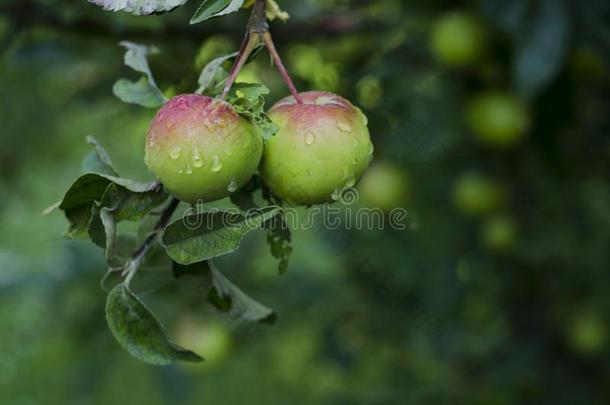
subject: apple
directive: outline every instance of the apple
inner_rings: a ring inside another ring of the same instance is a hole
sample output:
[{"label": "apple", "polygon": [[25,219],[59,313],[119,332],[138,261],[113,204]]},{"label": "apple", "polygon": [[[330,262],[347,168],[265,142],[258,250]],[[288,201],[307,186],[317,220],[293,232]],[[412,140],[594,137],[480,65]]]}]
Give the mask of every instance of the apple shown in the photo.
[{"label": "apple", "polygon": [[391,163],[387,162],[379,162],[372,165],[366,173],[358,186],[361,200],[365,205],[371,208],[378,208],[385,212],[390,212],[395,208],[404,206],[406,200],[409,194],[410,180],[405,172]]},{"label": "apple", "polygon": [[304,102],[300,105],[292,96],[281,100],[270,109],[269,116],[279,127],[279,132],[267,141],[260,168],[261,175],[266,185],[278,196],[292,205],[310,205],[338,200],[344,190],[353,187],[363,175],[372,159],[374,149],[370,139],[366,117],[361,110],[343,98],[331,93],[314,91],[300,94]]},{"label": "apple", "polygon": [[583,312],[574,317],[571,322],[568,333],[569,342],[575,350],[583,354],[593,354],[598,353],[603,350],[608,343],[608,332],[606,324],[603,318],[598,314],[594,312]]},{"label": "apple", "polygon": [[466,172],[459,177],[454,183],[453,188],[453,200],[457,209],[463,213],[470,216],[478,216],[486,214],[497,208],[502,202],[504,198],[504,190],[498,183],[482,174],[474,172]]},{"label": "apple", "polygon": [[482,27],[478,20],[473,16],[465,12],[455,11],[443,15],[434,23],[432,28],[430,42],[432,52],[438,61],[450,67],[462,67],[467,66],[479,61],[485,50],[485,35]]},{"label": "apple", "polygon": [[233,338],[228,328],[223,323],[217,322],[201,322],[197,316],[188,314],[181,316],[172,331],[172,335],[176,337],[177,342],[183,346],[192,350],[205,358],[204,368],[200,368],[200,364],[192,364],[186,363],[183,365],[196,370],[202,370],[222,364],[232,352],[234,345]]},{"label": "apple", "polygon": [[249,121],[239,115],[230,104],[221,100],[194,94],[185,94],[174,97],[159,110],[152,122],[148,131],[145,150],[145,161],[148,167],[162,183],[168,192],[183,201],[191,203],[213,201],[226,197],[248,182],[259,165],[263,150],[263,140],[257,127]]},{"label": "apple", "polygon": [[483,244],[485,246],[491,251],[497,253],[505,253],[511,250],[514,246],[516,242],[517,232],[516,226],[513,220],[509,216],[499,214],[487,219],[482,226],[480,233],[480,237]]},{"label": "apple", "polygon": [[516,97],[510,94],[496,91],[490,91],[478,95],[471,99],[467,105],[465,115],[466,121],[476,139],[482,143],[494,147],[503,148],[512,146],[522,139],[526,134],[529,124],[529,115],[526,106]]}]

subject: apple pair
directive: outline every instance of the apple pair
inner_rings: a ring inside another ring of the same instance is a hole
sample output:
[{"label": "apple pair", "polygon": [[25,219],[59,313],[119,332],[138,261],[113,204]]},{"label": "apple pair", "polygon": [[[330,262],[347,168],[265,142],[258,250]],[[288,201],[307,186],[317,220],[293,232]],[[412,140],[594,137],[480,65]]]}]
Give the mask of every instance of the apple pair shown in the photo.
[{"label": "apple pair", "polygon": [[147,135],[145,154],[146,164],[169,192],[179,199],[189,203],[214,201],[228,196],[247,183],[258,168],[266,185],[278,196],[292,205],[310,205],[338,199],[342,191],[353,186],[362,176],[370,163],[373,151],[365,115],[348,101],[332,93],[318,92],[301,93],[302,104],[293,97],[288,97],[275,104],[269,112],[269,116],[279,127],[279,132],[265,143],[257,127],[250,121],[238,115],[232,106],[223,100],[192,94],[176,96],[160,109],[152,122]]}]

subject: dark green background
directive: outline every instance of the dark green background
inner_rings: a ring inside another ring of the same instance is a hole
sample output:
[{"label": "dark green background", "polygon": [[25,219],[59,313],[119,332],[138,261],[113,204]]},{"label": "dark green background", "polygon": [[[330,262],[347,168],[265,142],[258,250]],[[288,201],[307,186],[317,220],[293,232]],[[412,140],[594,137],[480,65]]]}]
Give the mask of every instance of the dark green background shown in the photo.
[{"label": "dark green background", "polygon": [[[78,173],[81,159],[88,150],[84,136],[93,134],[109,151],[122,175],[150,180],[143,162],[143,140],[154,111],[120,103],[110,92],[118,77],[138,77],[122,65],[121,40],[157,45],[163,53],[150,61],[162,90],[170,95],[194,90],[198,71],[211,57],[237,50],[247,18],[245,11],[190,27],[188,21],[198,3],[194,0],[173,13],[148,18],[109,13],[83,0],[3,0],[0,8],[0,403],[5,404],[325,403],[332,404],[602,404],[610,402],[609,318],[610,314],[610,188],[609,87],[610,11],[606,1],[552,2],[558,11],[541,22],[536,11],[544,1],[281,1],[292,17],[288,23],[274,22],[271,31],[299,89],[333,90],[362,106],[369,119],[377,160],[396,164],[408,178],[409,230],[333,230],[295,231],[294,252],[287,275],[278,276],[262,234],[252,234],[237,253],[220,261],[226,273],[249,293],[278,312],[278,323],[270,328],[236,328],[206,306],[198,283],[180,281],[144,298],[159,315],[174,339],[211,359],[202,365],[151,367],[132,359],[114,340],[104,321],[105,294],[98,285],[105,268],[101,252],[88,242],[62,240],[67,221],[58,212],[42,217],[42,210],[58,199]],[[528,103],[533,122],[526,139],[513,148],[498,150],[474,142],[463,122],[463,106],[470,95],[489,88],[518,93],[512,71],[516,58],[537,34],[543,37],[539,47],[559,46],[557,61],[532,58],[531,77],[543,75],[545,83]],[[508,190],[502,212],[513,220],[518,233],[514,248],[498,254],[481,243],[480,230],[486,219],[465,217],[452,203],[452,185],[463,172],[481,172]],[[468,69],[446,69],[429,53],[429,26],[443,13],[455,9],[471,11],[483,20],[490,49],[485,59]],[[270,103],[288,94],[277,74],[262,55],[243,73],[242,80],[260,80],[272,89]],[[563,18],[565,36],[559,38],[550,31]]]}]

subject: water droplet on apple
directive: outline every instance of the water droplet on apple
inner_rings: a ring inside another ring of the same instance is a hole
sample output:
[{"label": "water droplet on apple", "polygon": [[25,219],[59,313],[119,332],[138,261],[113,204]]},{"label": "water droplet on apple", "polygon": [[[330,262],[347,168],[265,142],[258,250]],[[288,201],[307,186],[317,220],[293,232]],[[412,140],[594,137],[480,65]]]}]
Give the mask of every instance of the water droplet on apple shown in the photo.
[{"label": "water droplet on apple", "polygon": [[234,178],[229,184],[227,188],[228,191],[232,193],[236,191],[238,186],[237,183],[237,182]]},{"label": "water droplet on apple", "polygon": [[188,164],[186,168],[186,172],[189,176],[190,175],[193,173],[193,170],[191,166],[189,165]]},{"label": "water droplet on apple", "polygon": [[182,148],[178,146],[174,147],[173,147],[170,152],[170,158],[173,160],[177,160],[181,156]]},{"label": "water droplet on apple", "polygon": [[331,195],[332,200],[337,201],[339,200],[342,194],[341,190],[337,189],[335,189]]},{"label": "water droplet on apple", "polygon": [[214,172],[219,172],[222,168],[222,162],[221,162],[219,157],[218,156],[214,156],[212,162],[211,170]]},{"label": "water droplet on apple", "polygon": [[352,128],[348,123],[341,121],[340,120],[337,124],[337,127],[343,132],[352,132]]},{"label": "water droplet on apple", "polygon": [[227,156],[231,156],[232,155],[232,151],[231,148],[226,148],[224,151],[224,152]]},{"label": "water droplet on apple", "polygon": [[349,176],[345,182],[344,185],[344,190],[352,188],[355,184],[355,180],[354,176]]},{"label": "water droplet on apple", "polygon": [[198,149],[195,148],[193,152],[193,165],[194,167],[199,168],[203,166],[203,160],[198,150]]},{"label": "water droplet on apple", "polygon": [[309,176],[312,177],[313,177],[314,174],[312,170],[309,170],[308,173]]},{"label": "water droplet on apple", "polygon": [[309,146],[313,144],[315,140],[315,134],[312,132],[308,131],[305,136],[305,144]]},{"label": "water droplet on apple", "polygon": [[183,174],[184,172],[184,170],[183,169],[179,169],[178,172],[179,174]]}]

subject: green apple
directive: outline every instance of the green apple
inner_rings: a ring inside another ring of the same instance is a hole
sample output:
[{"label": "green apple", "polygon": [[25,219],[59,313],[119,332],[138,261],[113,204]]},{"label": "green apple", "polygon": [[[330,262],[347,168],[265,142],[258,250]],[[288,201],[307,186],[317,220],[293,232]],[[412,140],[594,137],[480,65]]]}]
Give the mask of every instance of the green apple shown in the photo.
[{"label": "green apple", "polygon": [[186,94],[174,97],[160,109],[150,126],[146,140],[145,157],[146,164],[170,193],[179,199],[189,203],[214,201],[226,197],[248,182],[260,163],[263,149],[263,141],[258,129],[254,124],[237,114],[233,107],[224,101],[194,94]]},{"label": "green apple", "polygon": [[505,253],[511,250],[514,246],[516,242],[517,232],[516,226],[513,220],[509,216],[499,214],[487,219],[482,226],[480,236],[482,242],[490,251],[498,253]]},{"label": "green apple", "polygon": [[497,208],[502,202],[504,198],[504,190],[500,185],[491,179],[481,174],[473,172],[467,172],[458,177],[453,186],[453,200],[457,209],[463,213],[470,216],[478,216],[486,214]]},{"label": "green apple", "polygon": [[462,67],[471,65],[480,59],[485,50],[485,35],[481,25],[476,18],[465,12],[454,11],[441,16],[433,25],[431,35],[431,49],[436,58],[442,63],[451,67]]},{"label": "green apple", "polygon": [[[209,367],[219,365],[224,362],[233,350],[233,339],[229,330],[224,324],[217,322],[201,322],[198,317],[189,314],[181,316],[176,324],[172,333],[176,338],[177,342],[184,347],[188,348],[199,354],[205,358],[205,369],[209,369]],[[202,368],[198,365],[190,364],[190,366],[200,370]]]},{"label": "green apple", "polygon": [[477,140],[484,144],[491,146],[500,148],[509,147],[515,144],[524,137],[529,126],[529,115],[527,109],[520,100],[510,94],[494,91],[490,91],[476,96],[467,104],[465,115],[466,121]]},{"label": "green apple", "polygon": [[260,168],[261,175],[267,186],[278,196],[292,205],[310,205],[327,202],[339,199],[341,192],[354,186],[363,175],[372,159],[374,149],[370,139],[366,118],[362,111],[346,100],[332,93],[320,92],[307,92],[301,94],[303,104],[297,103],[294,97],[285,98],[271,108],[269,116],[279,127],[279,132],[267,142]]},{"label": "green apple", "polygon": [[579,313],[572,321],[569,330],[568,338],[570,343],[574,349],[584,354],[590,354],[599,353],[608,343],[608,332],[606,324],[601,316],[593,312]]},{"label": "green apple", "polygon": [[366,173],[358,186],[361,200],[365,205],[371,208],[378,208],[385,212],[389,212],[395,208],[404,206],[405,202],[409,195],[410,181],[406,173],[398,167],[388,162],[379,162],[372,165]]}]

